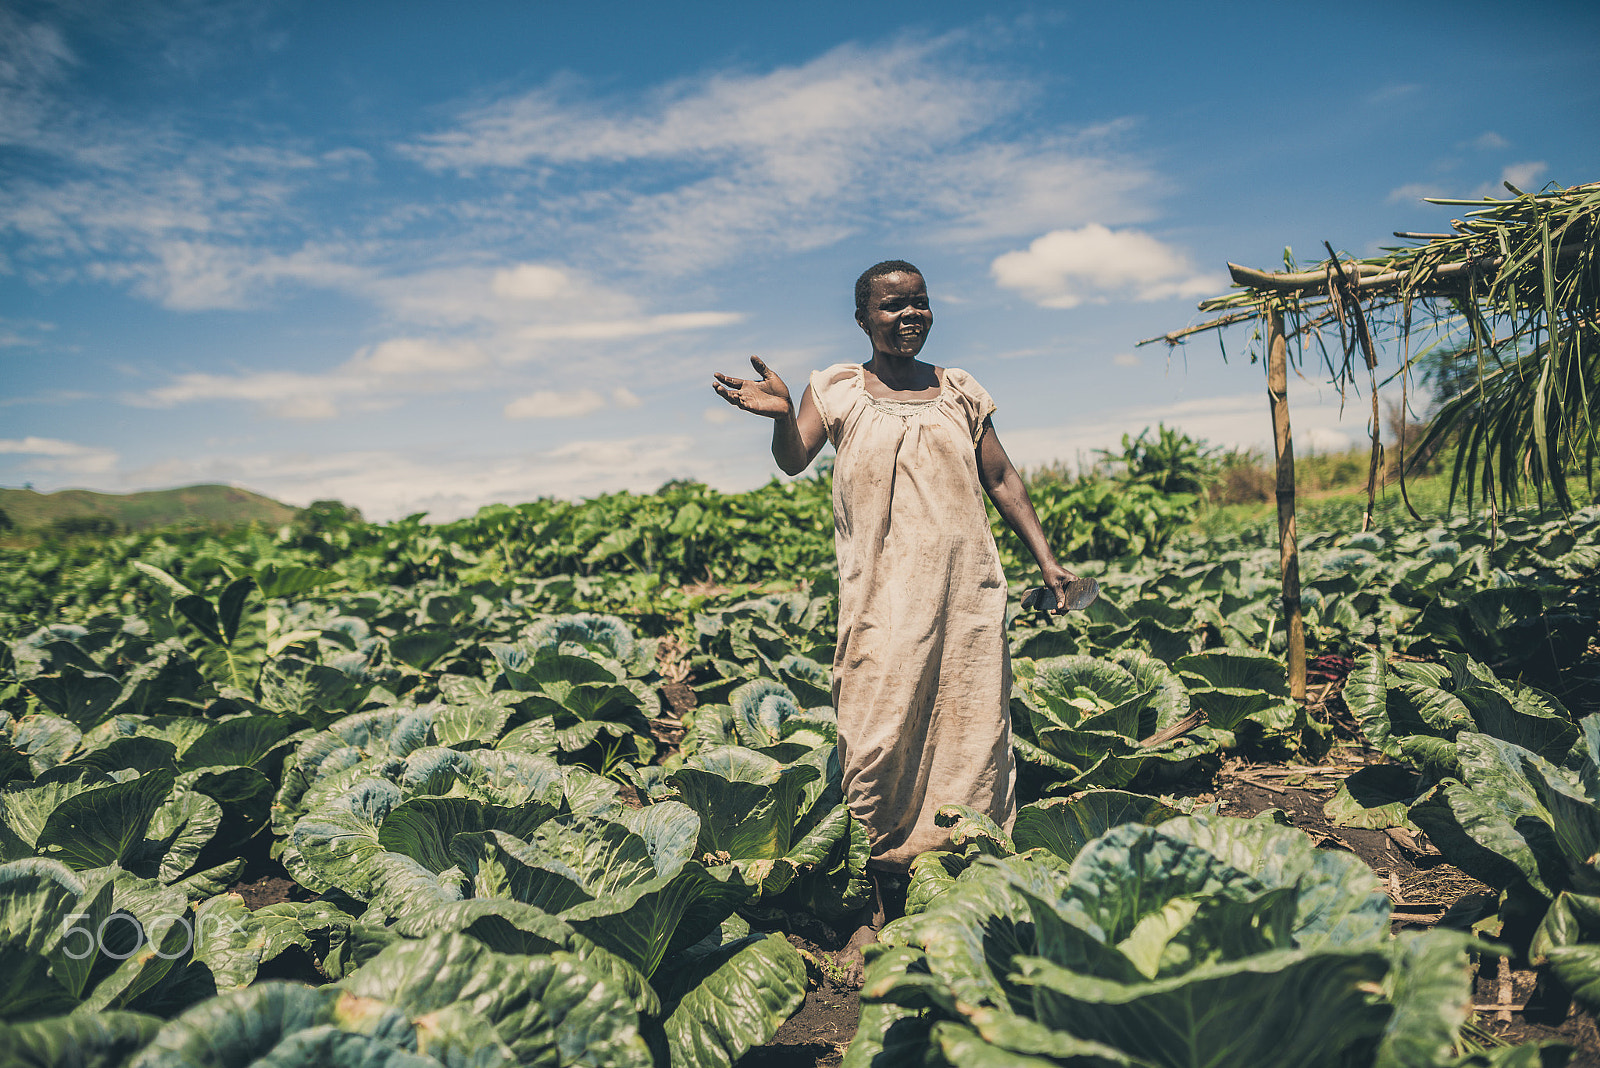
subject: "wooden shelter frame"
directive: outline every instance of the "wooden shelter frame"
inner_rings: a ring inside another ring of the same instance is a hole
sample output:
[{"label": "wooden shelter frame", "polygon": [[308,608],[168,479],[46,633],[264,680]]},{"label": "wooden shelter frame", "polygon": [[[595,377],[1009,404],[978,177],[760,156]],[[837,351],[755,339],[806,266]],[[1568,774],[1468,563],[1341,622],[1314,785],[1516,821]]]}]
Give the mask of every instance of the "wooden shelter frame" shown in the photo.
[{"label": "wooden shelter frame", "polygon": [[[1293,444],[1287,392],[1291,339],[1297,343],[1295,364],[1302,364],[1305,338],[1317,341],[1341,398],[1356,381],[1358,352],[1367,372],[1371,404],[1369,465],[1363,531],[1371,527],[1381,456],[1376,325],[1404,345],[1399,368],[1403,406],[1416,361],[1428,350],[1412,352],[1413,312],[1419,309],[1436,325],[1453,320],[1477,357],[1477,394],[1457,409],[1456,420],[1476,402],[1478,417],[1488,420],[1487,383],[1524,359],[1514,354],[1510,365],[1501,355],[1531,342],[1544,353],[1542,375],[1526,380],[1531,390],[1531,444],[1490,438],[1486,428],[1476,440],[1485,446],[1481,492],[1497,525],[1500,501],[1510,502],[1519,481],[1530,481],[1541,496],[1547,479],[1563,508],[1572,507],[1563,472],[1581,445],[1586,476],[1593,470],[1600,419],[1600,270],[1600,181],[1528,194],[1507,183],[1512,199],[1449,200],[1428,198],[1429,203],[1474,208],[1452,222],[1452,233],[1395,232],[1395,237],[1418,244],[1383,249],[1377,258],[1342,257],[1325,243],[1328,258],[1310,270],[1295,270],[1286,249],[1286,271],[1273,273],[1228,263],[1235,290],[1198,304],[1209,320],[1139,342],[1178,345],[1195,335],[1253,321],[1264,335],[1268,401],[1273,427],[1276,498],[1290,692],[1299,701],[1306,695],[1305,633],[1300,594]],[[1335,361],[1321,331],[1337,324],[1342,355]],[[1420,447],[1425,448],[1451,430],[1436,417]],[[1401,437],[1400,493],[1415,518],[1405,486],[1405,440]],[[1490,325],[1495,320],[1509,320],[1510,331],[1498,339]],[[1462,474],[1462,453],[1458,451],[1451,498]],[[1467,499],[1472,499],[1474,467],[1467,465]],[[1518,447],[1526,450],[1526,462],[1518,469]]]}]

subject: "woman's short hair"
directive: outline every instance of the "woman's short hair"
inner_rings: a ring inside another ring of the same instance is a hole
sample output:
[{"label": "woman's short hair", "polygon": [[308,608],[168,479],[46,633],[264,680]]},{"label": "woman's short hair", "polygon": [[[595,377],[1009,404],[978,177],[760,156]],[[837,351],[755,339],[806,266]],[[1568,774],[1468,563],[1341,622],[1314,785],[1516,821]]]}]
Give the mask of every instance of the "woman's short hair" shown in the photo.
[{"label": "woman's short hair", "polygon": [[894,273],[906,273],[924,277],[922,272],[914,265],[904,260],[895,259],[882,261],[866,269],[857,279],[855,285],[855,306],[858,314],[866,309],[870,295],[870,282],[875,278]]}]

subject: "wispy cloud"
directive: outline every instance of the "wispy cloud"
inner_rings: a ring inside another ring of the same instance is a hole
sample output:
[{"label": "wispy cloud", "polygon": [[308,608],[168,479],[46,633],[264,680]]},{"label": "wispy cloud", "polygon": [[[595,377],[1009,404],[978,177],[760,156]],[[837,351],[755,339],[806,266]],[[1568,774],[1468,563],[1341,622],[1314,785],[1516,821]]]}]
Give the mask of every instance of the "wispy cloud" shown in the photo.
[{"label": "wispy cloud", "polygon": [[489,361],[479,346],[471,342],[443,342],[429,339],[408,337],[391,339],[358,353],[347,366],[352,370],[369,372],[377,375],[388,376],[462,372],[484,366]]},{"label": "wispy cloud", "polygon": [[[470,111],[451,129],[418,139],[404,149],[429,167],[454,169],[519,168],[538,161],[556,164],[721,157],[751,160],[772,171],[798,167],[805,182],[832,188],[841,180],[827,166],[836,158],[858,154],[857,140],[870,129],[883,134],[876,148],[896,134],[919,129],[925,140],[946,141],[981,126],[997,108],[1010,108],[1019,86],[982,74],[939,75],[930,63],[939,47],[933,44],[897,45],[881,51],[848,44],[806,64],[759,74],[720,74],[663,85],[643,100],[572,101],[556,89],[537,89]],[[812,154],[820,149],[830,158],[818,159]]]},{"label": "wispy cloud", "polygon": [[570,392],[541,390],[513,400],[506,404],[503,411],[507,419],[551,419],[572,418],[590,414],[605,407],[605,399],[597,392],[591,389],[583,389]]},{"label": "wispy cloud", "polygon": [[524,328],[518,335],[527,340],[611,340],[711,328],[733,324],[743,320],[743,313],[715,312],[694,312],[657,315],[634,319],[599,320],[541,324]]},{"label": "wispy cloud", "polygon": [[44,343],[43,336],[56,330],[56,324],[39,320],[11,319],[0,317],[0,348],[27,348],[36,347]]},{"label": "wispy cloud", "polygon": [[[1503,166],[1498,181],[1481,183],[1468,194],[1468,198],[1487,198],[1504,199],[1510,196],[1503,183],[1509,183],[1526,192],[1536,192],[1548,168],[1546,161],[1523,161]],[[1407,183],[1391,191],[1387,198],[1390,203],[1413,201],[1426,197],[1456,198],[1462,195],[1459,188],[1436,181],[1430,182]],[[1489,133],[1483,137],[1498,137]]]},{"label": "wispy cloud", "polygon": [[1211,295],[1228,287],[1226,276],[1198,271],[1182,251],[1137,229],[1114,230],[1096,223],[1076,229],[1052,231],[1032,241],[1027,249],[1008,252],[994,259],[990,271],[999,287],[1018,291],[1043,307],[1070,309],[1086,302],[1103,303],[1113,300],[1143,301]]},{"label": "wispy cloud", "polygon": [[1429,197],[1441,197],[1448,196],[1447,187],[1438,182],[1416,182],[1403,185],[1391,190],[1386,199],[1390,204],[1412,202]]},{"label": "wispy cloud", "polygon": [[975,239],[1101,219],[1125,222],[1145,214],[1139,197],[1157,184],[1149,170],[1115,152],[1116,126],[1064,136],[1019,137],[1002,126],[1026,105],[1033,88],[998,72],[963,66],[951,41],[872,47],[846,44],[806,64],[759,73],[722,74],[669,84],[637,97],[589,99],[574,84],[536,89],[471,109],[449,128],[411,141],[400,149],[427,167],[490,180],[538,176],[540,189],[558,189],[603,166],[609,178],[604,196],[555,200],[575,229],[596,232],[609,255],[681,270],[706,266],[753,247],[814,248],[834,242],[864,227],[933,213],[944,233]]},{"label": "wispy cloud", "polygon": [[757,484],[766,472],[760,461],[700,452],[692,435],[666,434],[614,439],[579,439],[549,450],[509,455],[419,456],[391,450],[357,450],[311,454],[272,452],[173,459],[120,474],[115,481],[122,488],[212,482],[243,485],[293,504],[304,505],[315,499],[336,498],[358,505],[369,518],[383,520],[425,510],[435,522],[467,516],[485,503],[526,501],[540,496],[581,497],[617,490],[649,491],[674,478],[696,478],[729,487]]},{"label": "wispy cloud", "polygon": [[19,147],[35,145],[53,138],[51,127],[60,116],[51,92],[77,60],[59,30],[46,22],[28,20],[11,7],[0,8],[0,144]]},{"label": "wispy cloud", "polygon": [[610,390],[609,401],[595,390],[586,388],[568,392],[541,390],[515,399],[505,405],[503,413],[507,419],[561,419],[583,416],[610,407],[627,410],[640,408],[644,402],[635,394],[624,386]]},{"label": "wispy cloud", "polygon": [[344,261],[329,249],[307,246],[287,253],[194,240],[162,240],[151,243],[148,257],[132,263],[96,265],[91,275],[116,281],[131,280],[138,292],[174,310],[189,311],[253,306],[284,281],[296,282],[315,288],[349,288],[358,285],[367,273]]},{"label": "wispy cloud", "polygon": [[101,474],[115,469],[119,457],[116,451],[52,438],[29,436],[21,439],[0,439],[0,453],[28,457],[27,467],[32,470],[70,474]]},{"label": "wispy cloud", "polygon": [[1544,161],[1524,161],[1507,166],[1502,171],[1501,180],[1526,192],[1537,192],[1537,184],[1548,168]]},{"label": "wispy cloud", "polygon": [[236,374],[190,373],[177,375],[168,383],[125,398],[129,403],[146,407],[168,407],[206,401],[241,401],[254,403],[271,415],[287,419],[310,420],[334,418],[351,401],[380,406],[395,396],[483,387],[484,379],[480,372],[490,364],[487,356],[474,342],[399,337],[360,350],[341,366],[325,374],[286,372],[248,372]]},{"label": "wispy cloud", "polygon": [[[12,267],[57,281],[87,278],[118,284],[175,311],[258,308],[293,290],[332,290],[374,302],[381,312],[427,328],[474,323],[526,340],[614,340],[735,321],[726,313],[662,309],[660,284],[763,251],[818,249],[863,232],[914,232],[927,240],[985,242],[1096,222],[1115,225],[1144,221],[1162,180],[1123,148],[1125,124],[1019,134],[1039,87],[1001,68],[972,64],[961,38],[840,46],[805,63],[762,70],[715,71],[626,93],[601,91],[569,78],[467,107],[446,126],[390,145],[316,142],[243,125],[193,129],[67,104],[76,60],[59,30],[7,16],[13,44],[0,57],[0,103],[18,101],[10,140],[37,154],[43,166],[0,187],[0,237],[10,237]],[[651,278],[654,308],[611,291],[641,277]],[[341,193],[355,176],[376,194],[355,200]],[[622,281],[594,282],[601,265]],[[433,173],[428,182],[414,182],[418,165]]]},{"label": "wispy cloud", "polygon": [[[1101,411],[1095,417],[1074,420],[1066,426],[1005,428],[1003,437],[1007,452],[1018,465],[1031,467],[1058,461],[1092,462],[1095,449],[1114,448],[1123,434],[1160,424],[1180,430],[1196,439],[1227,448],[1270,450],[1273,430],[1260,394],[1248,393],[1182,400],[1167,404],[1131,406]],[[1343,451],[1366,439],[1363,405],[1346,406],[1342,412],[1337,392],[1329,388],[1299,391],[1296,396],[1293,429],[1297,450],[1323,453]]]},{"label": "wispy cloud", "polygon": [[[164,384],[122,397],[126,403],[143,407],[168,407],[208,401],[250,402],[272,417],[300,420],[331,419],[350,406],[385,407],[408,397],[498,389],[516,389],[519,364],[549,355],[540,343],[562,341],[561,361],[570,361],[572,345],[628,339],[634,343],[671,334],[712,329],[742,321],[742,313],[694,312],[604,320],[557,321],[515,328],[491,323],[475,337],[399,336],[362,349],[328,372],[314,373],[290,371],[191,372],[175,375]],[[505,404],[507,418],[541,418],[588,415],[606,405],[601,395],[585,389],[574,392],[540,390]],[[619,388],[611,392],[611,402],[618,408],[638,408],[643,402],[629,389]],[[601,357],[590,366],[611,372],[622,359]]]}]

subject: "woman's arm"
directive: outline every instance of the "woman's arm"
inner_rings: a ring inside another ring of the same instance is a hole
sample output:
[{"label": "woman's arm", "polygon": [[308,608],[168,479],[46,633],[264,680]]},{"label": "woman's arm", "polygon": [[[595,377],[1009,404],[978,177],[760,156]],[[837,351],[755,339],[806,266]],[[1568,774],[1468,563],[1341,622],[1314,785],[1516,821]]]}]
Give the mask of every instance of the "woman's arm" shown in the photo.
[{"label": "woman's arm", "polygon": [[808,385],[796,414],[790,393],[780,377],[769,369],[759,357],[751,356],[751,363],[762,378],[754,380],[737,379],[714,371],[713,390],[736,407],[774,420],[772,454],[781,469],[788,475],[797,475],[809,465],[826,441],[826,433]]},{"label": "woman's arm", "polygon": [[991,423],[987,419],[977,449],[977,463],[980,480],[990,499],[1011,530],[1015,532],[1036,560],[1046,584],[1056,595],[1058,610],[1066,607],[1066,587],[1076,576],[1058,564],[1051,551],[1024,483],[1003,448]]}]

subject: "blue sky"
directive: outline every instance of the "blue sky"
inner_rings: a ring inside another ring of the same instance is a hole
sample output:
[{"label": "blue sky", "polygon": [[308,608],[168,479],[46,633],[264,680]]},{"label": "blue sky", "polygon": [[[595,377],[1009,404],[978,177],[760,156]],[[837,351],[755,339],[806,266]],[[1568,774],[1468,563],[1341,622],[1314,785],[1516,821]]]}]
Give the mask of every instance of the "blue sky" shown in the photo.
[{"label": "blue sky", "polygon": [[[1438,230],[1452,214],[1417,198],[1600,179],[1600,8],[1571,2],[1510,11],[1481,4],[1035,4],[29,3],[0,3],[0,485],[118,491],[228,481],[298,504],[336,496],[381,519],[423,510],[445,520],[491,502],[652,488],[675,477],[741,490],[773,476],[766,422],[728,409],[708,388],[712,369],[741,373],[758,352],[798,391],[810,370],[869,354],[850,314],[853,276],[879,258],[907,257],[926,271],[937,320],[924,358],[970,370],[998,400],[997,429],[1019,466],[1079,458],[1161,419],[1219,444],[1262,445],[1270,438],[1260,367],[1204,338],[1173,352],[1133,344],[1196,319],[1195,300],[1227,289],[1226,261],[1274,268],[1287,244],[1312,261],[1322,244],[1370,255],[1397,230]],[[1299,447],[1333,449],[1365,436],[1363,402],[1345,411],[1309,365],[1291,388]]]}]

